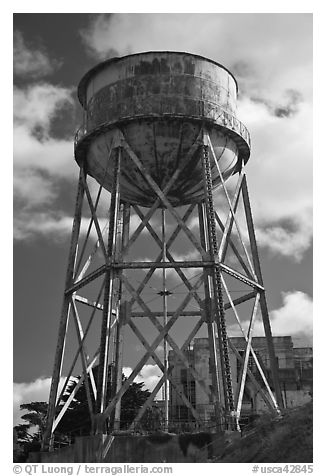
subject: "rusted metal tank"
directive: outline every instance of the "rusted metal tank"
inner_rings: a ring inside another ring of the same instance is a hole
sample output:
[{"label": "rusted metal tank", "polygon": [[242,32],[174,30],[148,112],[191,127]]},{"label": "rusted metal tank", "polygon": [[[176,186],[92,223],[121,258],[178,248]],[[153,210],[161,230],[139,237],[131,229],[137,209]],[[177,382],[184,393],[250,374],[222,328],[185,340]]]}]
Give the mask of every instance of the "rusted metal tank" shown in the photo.
[{"label": "rusted metal tank", "polygon": [[[177,206],[200,201],[204,198],[200,147],[190,158],[187,154],[200,135],[203,125],[208,132],[217,158],[225,180],[238,170],[250,156],[250,140],[248,131],[236,117],[237,83],[232,74],[220,64],[198,55],[178,52],[146,52],[107,60],[94,67],[82,79],[78,88],[78,97],[84,109],[84,124],[76,134],[75,157],[79,164],[86,160],[88,173],[110,191],[113,177],[112,158],[108,160],[110,148],[117,129],[121,130],[131,148],[160,187],[164,188],[178,166],[182,169],[182,173],[167,195],[173,206]],[[157,197],[125,151],[122,152],[121,199],[134,204],[150,207]],[[215,188],[221,184],[216,168],[213,172],[213,184]]]}]

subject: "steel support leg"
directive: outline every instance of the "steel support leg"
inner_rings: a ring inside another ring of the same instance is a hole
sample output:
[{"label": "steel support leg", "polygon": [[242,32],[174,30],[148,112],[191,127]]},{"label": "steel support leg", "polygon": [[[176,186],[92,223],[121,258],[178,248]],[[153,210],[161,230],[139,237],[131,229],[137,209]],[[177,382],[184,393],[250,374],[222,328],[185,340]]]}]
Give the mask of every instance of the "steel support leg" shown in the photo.
[{"label": "steel support leg", "polygon": [[[102,413],[106,405],[107,390],[108,384],[109,354],[110,330],[111,329],[110,322],[114,304],[114,282],[115,274],[113,269],[110,266],[106,274],[106,282],[104,294],[103,314],[102,321],[99,360],[98,373],[96,410],[97,426],[95,430],[98,435],[106,431],[106,425],[102,418]],[[107,252],[108,260],[108,265],[115,255],[115,250],[118,219],[119,204],[120,196],[119,189],[121,154],[121,149],[120,147],[115,150],[115,163],[113,187],[111,195],[110,218],[108,240],[108,248]]]},{"label": "steel support leg", "polygon": [[[58,338],[55,356],[50,392],[48,410],[47,414],[46,427],[43,439],[42,446],[43,452],[48,449],[53,450],[53,439],[52,430],[55,414],[57,400],[58,390],[61,374],[64,351],[68,322],[71,304],[71,296],[65,293],[62,308],[58,334]],[[83,184],[83,170],[81,167],[80,171],[75,209],[75,213],[73,223],[71,239],[66,276],[65,287],[65,291],[73,285],[74,270],[78,248],[78,240],[79,236],[82,212],[82,208],[85,190]]]},{"label": "steel support leg", "polygon": [[[127,302],[121,302],[122,287],[122,283],[120,280],[119,287],[120,285],[119,300],[118,319],[116,328],[115,351],[115,366],[114,373],[115,375],[114,390],[117,394],[122,384],[122,372],[123,350],[124,331],[126,322],[129,319],[130,309]],[[130,226],[130,204],[123,204],[120,212],[122,216],[121,237],[119,245],[119,249],[117,255],[117,259],[120,263],[124,258],[124,251],[126,248],[128,243]],[[114,429],[120,429],[121,421],[121,399],[119,399],[116,405],[114,415]],[[120,274],[123,272],[120,269]]]},{"label": "steel support leg", "polygon": [[[279,379],[277,363],[275,353],[271,328],[265,292],[263,290],[260,294],[260,305],[263,323],[267,344],[270,361],[270,365],[274,386],[275,393],[278,406],[283,410],[284,406],[280,384]],[[246,217],[248,226],[249,238],[253,256],[255,271],[259,284],[263,286],[263,281],[256,239],[255,235],[248,190],[246,176],[244,176],[242,191]]]}]

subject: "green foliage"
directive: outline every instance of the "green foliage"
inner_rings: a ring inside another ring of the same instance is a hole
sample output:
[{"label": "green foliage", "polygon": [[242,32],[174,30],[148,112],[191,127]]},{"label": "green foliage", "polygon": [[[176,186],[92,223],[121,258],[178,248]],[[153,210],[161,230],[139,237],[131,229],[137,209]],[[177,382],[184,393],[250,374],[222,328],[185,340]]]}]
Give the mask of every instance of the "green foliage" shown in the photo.
[{"label": "green foliage", "polygon": [[43,434],[46,422],[47,409],[48,405],[47,402],[33,402],[20,405],[20,410],[26,410],[30,413],[23,414],[22,419],[29,423],[28,424],[29,428],[36,426],[41,434]]},{"label": "green foliage", "polygon": [[[26,423],[18,425],[14,428],[15,439],[16,443],[14,453],[14,462],[25,462],[30,451],[40,451],[43,434],[45,429],[48,404],[45,402],[33,402],[20,405],[21,410],[28,411],[21,417]],[[59,445],[71,443],[76,436],[90,435],[92,430],[85,381],[77,391],[55,431],[55,445]],[[143,405],[151,393],[144,388],[144,382],[138,383],[133,382],[129,387],[121,399],[121,406],[120,429],[127,429],[136,416],[138,411]],[[75,379],[71,379],[61,400],[58,407],[58,414],[69,398],[77,384]],[[143,418],[144,424],[149,427],[154,420],[158,420],[158,413],[148,408]],[[108,377],[107,400],[106,405],[111,399],[113,394],[112,389],[112,376],[110,367]],[[95,400],[91,390],[91,397],[93,408],[95,408]],[[96,382],[97,376],[97,366],[93,370],[94,377]],[[89,378],[88,381],[91,389],[91,383]],[[127,379],[124,375],[123,382]]]},{"label": "green foliage", "polygon": [[29,411],[21,417],[27,423],[14,426],[14,433],[15,437],[14,444],[14,462],[22,462],[26,461],[28,454],[35,451],[40,451],[43,432],[45,427],[47,410],[47,402],[33,402],[20,405],[20,410],[25,410]]},{"label": "green foliage", "polygon": [[133,420],[136,416],[138,411],[143,405],[147,399],[150,395],[149,391],[143,389],[144,385],[144,382],[138,383],[133,382],[121,399],[121,417],[120,417],[122,429],[126,428]]},{"label": "green foliage", "polygon": [[[77,391],[75,397],[71,402],[64,416],[57,427],[57,432],[63,434],[69,434],[71,437],[90,434],[92,430],[85,383],[83,383]],[[133,382],[129,387],[122,397],[121,402],[120,429],[127,429],[136,416],[138,411],[143,405],[151,393],[144,388],[144,382],[139,383]],[[113,396],[112,383],[113,376],[111,366],[108,373],[107,398],[106,405],[108,405]],[[69,384],[66,392],[62,399],[61,407],[65,404],[71,393],[75,388],[77,384],[75,380],[71,380]],[[93,372],[95,382],[97,378],[98,367],[94,367]],[[91,390],[91,400],[93,408],[95,408],[95,399]],[[122,384],[126,379],[125,375],[122,377]],[[91,382],[89,377],[88,379],[89,387],[91,388]]]},{"label": "green foliage", "polygon": [[15,433],[16,443],[21,443],[27,441],[29,441],[30,437],[28,430],[29,430],[30,426],[31,425],[25,424],[19,424],[14,427]]},{"label": "green foliage", "polygon": [[264,415],[256,421],[253,429],[248,434],[244,433],[242,438],[232,441],[225,449],[224,453],[214,461],[225,463],[249,462],[263,463],[308,463],[312,462],[313,452],[313,433],[312,402],[305,405],[285,412],[282,418],[273,418],[268,415]]}]

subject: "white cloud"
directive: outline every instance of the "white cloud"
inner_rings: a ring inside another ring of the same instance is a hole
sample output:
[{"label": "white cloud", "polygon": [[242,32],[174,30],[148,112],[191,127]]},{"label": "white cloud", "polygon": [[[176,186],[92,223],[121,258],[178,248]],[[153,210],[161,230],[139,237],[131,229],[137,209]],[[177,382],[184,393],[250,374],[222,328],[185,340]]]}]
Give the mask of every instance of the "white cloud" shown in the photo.
[{"label": "white cloud", "polygon": [[283,293],[283,301],[284,303],[282,307],[271,312],[271,322],[273,333],[276,335],[299,335],[303,334],[309,337],[312,337],[313,325],[313,303],[311,298],[305,293],[298,291]]},{"label": "white cloud", "polygon": [[270,97],[276,97],[285,86],[290,84],[292,88],[308,93],[310,88],[312,55],[312,15],[306,14],[223,14],[219,13],[199,14],[175,14],[139,13],[137,14],[118,14],[108,15],[104,14],[96,16],[88,29],[82,33],[83,39],[96,56],[102,59],[111,55],[122,55],[151,50],[166,50],[185,51],[206,56],[223,64],[227,67],[235,69],[235,73],[247,88],[259,95],[263,92]]},{"label": "white cloud", "polygon": [[[33,401],[48,401],[51,382],[51,378],[39,377],[35,381],[26,383],[13,383],[13,408],[14,412],[13,423],[15,425],[23,422],[21,419],[21,417],[27,410],[21,411],[19,407],[20,405],[25,403],[29,403]],[[59,387],[59,392],[62,387],[66,377],[61,377]]]},{"label": "white cloud", "polygon": [[[239,109],[242,119],[249,127],[252,137],[252,155],[246,168],[249,191],[258,244],[269,249],[272,253],[289,257],[297,261],[301,260],[306,250],[311,246],[313,229],[312,216],[313,201],[312,158],[311,143],[312,145],[311,105],[307,103],[296,104],[296,113],[291,113],[286,117],[277,116],[271,112],[269,105],[262,102],[257,102],[246,98],[239,101]],[[244,241],[248,243],[248,237],[241,203],[238,208],[237,219]],[[222,221],[226,221],[225,205],[226,200],[221,192],[215,202],[218,206],[218,211]],[[229,189],[234,188],[238,179],[236,175],[228,181]],[[236,234],[236,226],[231,231]],[[232,201],[233,192],[231,191],[230,196]]]},{"label": "white cloud", "polygon": [[[31,239],[36,235],[49,236],[53,239],[61,239],[68,236],[71,232],[72,217],[67,215],[63,210],[58,210],[55,203],[60,193],[60,185],[62,180],[73,181],[76,187],[78,174],[78,167],[74,160],[72,139],[68,140],[53,138],[51,132],[53,122],[62,109],[74,107],[70,89],[55,86],[43,83],[34,85],[24,89],[14,89],[14,196],[15,202],[14,239]],[[97,211],[100,221],[103,226],[107,220],[110,203],[110,193],[103,189]],[[99,186],[95,180],[90,179],[88,183],[94,203]],[[88,220],[82,222],[82,233],[86,232]],[[136,224],[137,218],[132,215],[131,228]],[[91,238],[98,239],[94,227]]]},{"label": "white cloud", "polygon": [[72,217],[65,216],[60,214],[52,214],[48,212],[23,212],[14,216],[14,238],[17,240],[24,240],[32,237],[36,235],[51,236],[56,239],[65,238],[71,233],[72,227]]},{"label": "white cloud", "polygon": [[55,177],[71,179],[77,177],[78,168],[74,161],[73,154],[73,145],[71,140],[62,140],[49,138],[43,141],[39,140],[35,137],[24,127],[16,127],[14,130],[14,163],[15,173],[18,168],[23,169],[29,168],[35,170],[43,171]]},{"label": "white cloud", "polygon": [[312,106],[308,103],[300,104],[298,112],[291,117],[284,118],[276,117],[270,113],[265,105],[254,103],[249,100],[243,100],[239,105],[241,116],[251,132],[252,142],[252,155],[248,163],[247,171],[249,185],[253,191],[251,200],[255,207],[256,218],[262,221],[276,220],[285,219],[311,207],[312,201],[312,152],[311,148],[312,142]]},{"label": "white cloud", "polygon": [[[153,390],[155,386],[162,376],[162,372],[157,365],[146,364],[148,365],[144,365],[140,373],[135,377],[134,381],[138,383],[140,382],[144,382],[146,388],[151,391]],[[130,367],[123,367],[123,374],[127,377],[132,373],[133,369]]]},{"label": "white cloud", "polygon": [[19,203],[21,207],[27,210],[31,209],[40,204],[45,205],[50,204],[56,199],[56,195],[53,183],[45,177],[40,175],[31,169],[16,169],[13,179],[13,188],[15,201]]},{"label": "white cloud", "polygon": [[282,226],[273,225],[262,228],[257,228],[256,233],[257,241],[261,246],[265,246],[275,253],[285,256],[289,256],[297,261],[301,260],[306,250],[310,247],[312,239],[312,232],[313,230],[311,220],[311,216],[308,212],[308,217],[304,220],[306,214],[302,213],[302,219],[298,220],[292,217],[292,222],[294,226],[292,230],[288,230],[286,226],[282,227]]},{"label": "white cloud", "polygon": [[[303,337],[311,343],[313,332],[313,303],[310,296],[300,291],[293,291],[291,292],[283,293],[283,305],[278,309],[270,311],[270,318],[273,335],[277,336],[292,335],[294,338]],[[255,322],[254,329],[254,335],[259,336],[264,335],[264,328],[261,320],[260,319]],[[229,335],[241,335],[240,333],[239,326],[235,324],[229,327]],[[242,325],[244,329],[248,329],[249,321],[243,321]]]},{"label": "white cloud", "polygon": [[[28,239],[34,236],[49,236],[54,240],[66,240],[71,234],[72,229],[73,217],[65,215],[63,212],[28,212],[22,212],[14,217],[14,238],[17,240],[23,240]],[[98,218],[98,222],[103,235],[104,243],[107,232],[107,219]],[[86,235],[89,223],[89,218],[84,218],[81,223],[80,234],[82,235]],[[90,233],[90,237],[93,241],[97,241],[98,237],[94,223]]]},{"label": "white cloud", "polygon": [[14,88],[14,99],[13,103],[14,109],[14,122],[17,124],[24,124],[31,132],[36,127],[40,127],[44,136],[48,135],[51,122],[55,117],[57,113],[62,107],[69,106],[73,106],[74,103],[71,94],[71,89],[53,85],[48,83],[34,84],[24,89]]},{"label": "white cloud", "polygon": [[[59,180],[76,178],[78,168],[74,161],[72,140],[56,139],[51,136],[51,127],[61,109],[74,107],[70,89],[55,86],[45,83],[31,85],[25,89],[14,88],[14,129],[13,133],[14,145],[14,173],[13,178],[15,211],[14,230],[14,237],[21,239],[32,236],[32,231],[35,226],[36,222],[40,222],[40,210],[53,205],[58,197],[59,191]],[[46,218],[44,214],[41,221],[47,222],[51,219],[50,214]]]},{"label": "white cloud", "polygon": [[75,178],[77,174],[77,167],[74,162],[72,141],[55,139],[51,137],[51,125],[57,114],[63,108],[73,106],[70,89],[52,86],[48,84],[30,86],[25,90],[14,88],[14,129],[13,133],[14,145],[14,195],[24,200],[25,206],[43,205],[56,197],[56,193],[53,178]]},{"label": "white cloud", "polygon": [[13,51],[14,69],[14,73],[20,76],[38,78],[51,74],[54,70],[60,66],[60,62],[56,60],[51,60],[45,52],[35,48],[29,48],[25,42],[22,33],[18,30],[14,32],[14,46]]},{"label": "white cloud", "polygon": [[[56,139],[51,136],[51,126],[58,113],[64,108],[74,106],[70,90],[48,84],[30,86],[25,90],[14,88],[14,175],[17,179],[15,190],[28,201],[29,193],[23,195],[26,187],[22,186],[19,191],[18,186],[22,184],[21,176],[27,175],[40,183],[45,173],[50,177],[58,178],[76,178],[78,168],[73,159],[73,147],[72,140]],[[46,185],[51,188],[49,178]],[[36,202],[36,197],[32,197],[32,201]]]},{"label": "white cloud", "polygon": [[291,256],[299,260],[311,244],[312,236],[312,125],[312,109],[309,103],[301,103],[296,114],[288,117],[277,117],[270,112],[265,104],[258,103],[245,99],[239,105],[241,116],[251,132],[252,138],[252,155],[247,167],[249,189],[255,223],[257,227],[257,237],[260,244],[268,247],[273,251],[286,256]]}]

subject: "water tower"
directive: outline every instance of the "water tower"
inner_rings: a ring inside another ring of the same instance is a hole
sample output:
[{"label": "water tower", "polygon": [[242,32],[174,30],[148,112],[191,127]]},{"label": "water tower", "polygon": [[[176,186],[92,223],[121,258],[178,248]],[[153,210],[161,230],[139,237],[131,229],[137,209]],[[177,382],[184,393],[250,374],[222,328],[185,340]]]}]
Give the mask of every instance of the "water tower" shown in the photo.
[{"label": "water tower", "polygon": [[[82,78],[78,88],[78,96],[84,111],[84,123],[76,135],[75,158],[80,171],[64,294],[50,395],[44,449],[50,445],[56,428],[79,387],[85,385],[94,434],[106,434],[109,442],[111,428],[119,429],[121,397],[149,361],[157,365],[161,378],[132,423],[135,428],[161,390],[164,402],[165,429],[169,430],[169,393],[171,386],[199,424],[201,416],[181,385],[171,380],[171,369],[168,364],[168,352],[172,350],[198,385],[209,396],[217,429],[237,429],[246,381],[250,381],[262,395],[268,407],[277,412],[282,404],[270,324],[256,241],[244,167],[250,157],[250,139],[248,130],[236,117],[237,83],[232,74],[220,64],[195,54],[162,51],[141,53],[110,59],[97,65]],[[205,330],[209,343],[211,385],[207,384],[190,362],[187,350],[193,339]],[[251,345],[254,324],[257,314],[262,321],[268,348],[273,385],[269,385],[265,372]],[[127,330],[137,338],[142,350],[128,377],[122,380]],[[228,326],[232,326],[230,312],[246,342],[244,351],[239,353],[228,337]],[[80,366],[78,382],[67,403],[57,411],[69,379],[77,373],[75,366],[78,360]],[[108,223],[104,228],[98,206],[101,195],[107,191],[112,195],[107,204]],[[241,377],[234,383],[230,365],[230,353],[236,355]],[[256,363],[260,376],[256,379],[249,367],[250,358]],[[113,392],[107,400],[108,379],[112,380]],[[156,247],[156,255],[150,258],[150,239]],[[146,333],[147,325],[154,329],[150,340]],[[89,338],[93,326],[98,326],[98,333]],[[183,296],[173,292],[176,287],[183,288]],[[97,196],[89,182],[98,184]],[[154,305],[145,297],[152,291]],[[75,341],[68,337],[73,325]],[[185,325],[180,329],[176,325],[182,318]],[[136,252],[131,251],[138,241],[141,245]],[[59,384],[64,375],[65,382],[59,393]],[[179,247],[176,252],[173,247],[179,239]]]}]

